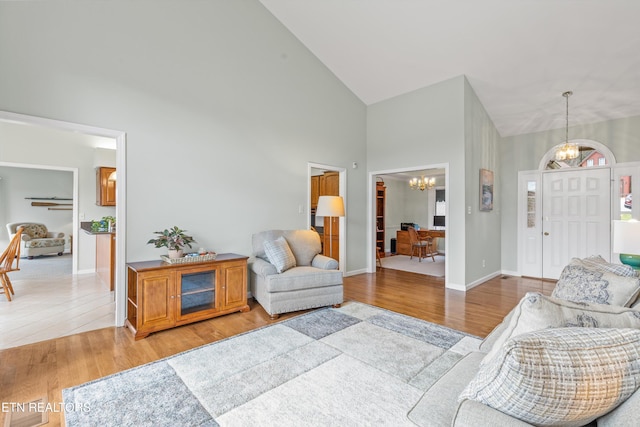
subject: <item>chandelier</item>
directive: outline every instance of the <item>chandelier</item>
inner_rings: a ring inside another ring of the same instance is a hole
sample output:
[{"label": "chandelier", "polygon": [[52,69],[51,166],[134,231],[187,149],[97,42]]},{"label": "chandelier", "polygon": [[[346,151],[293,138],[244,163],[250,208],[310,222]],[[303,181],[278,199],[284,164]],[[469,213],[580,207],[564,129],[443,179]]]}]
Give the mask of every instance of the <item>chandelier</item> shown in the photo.
[{"label": "chandelier", "polygon": [[579,153],[579,146],[575,143],[569,143],[568,136],[568,114],[569,116],[568,98],[573,94],[572,91],[567,91],[562,94],[566,99],[566,134],[565,143],[560,147],[558,149],[555,154],[555,159],[559,161],[568,160],[574,159],[578,157]]},{"label": "chandelier", "polygon": [[420,179],[415,177],[410,180],[409,183],[411,189],[414,190],[418,189],[422,191],[426,189],[428,190],[432,189],[435,185],[436,181],[435,177],[426,178],[422,175]]}]

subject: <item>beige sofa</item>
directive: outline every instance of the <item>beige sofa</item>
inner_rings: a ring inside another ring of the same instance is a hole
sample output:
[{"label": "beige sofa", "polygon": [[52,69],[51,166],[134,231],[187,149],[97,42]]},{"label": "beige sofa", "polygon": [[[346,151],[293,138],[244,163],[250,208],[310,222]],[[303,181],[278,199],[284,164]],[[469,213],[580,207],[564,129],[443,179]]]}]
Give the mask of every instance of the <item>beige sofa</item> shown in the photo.
[{"label": "beige sofa", "polygon": [[[333,259],[320,254],[321,250],[320,238],[317,232],[310,230],[269,230],[252,235],[253,256],[249,259],[250,287],[252,295],[272,318],[276,318],[282,313],[326,306],[339,306],[343,301],[343,274],[338,269],[338,263]],[[264,247],[283,239],[287,242],[283,244],[285,250],[289,248],[293,257],[288,266],[276,266],[277,262],[270,258]]]},{"label": "beige sofa", "polygon": [[[437,379],[408,414],[408,418],[419,426],[447,426],[490,427],[544,425],[616,427],[639,425],[640,393],[637,388],[640,382],[640,302],[635,302],[640,291],[640,280],[636,277],[621,277],[607,273],[590,272],[578,259],[566,268],[551,297],[530,292],[482,342],[478,350],[468,354]],[[589,343],[573,348],[568,346],[572,334],[580,334]],[[553,425],[539,421],[550,413],[566,419]],[[563,393],[564,385],[570,391],[574,380],[583,382],[571,393]],[[603,298],[622,303],[618,305],[603,303]],[[611,355],[616,348],[624,346],[624,351]],[[557,296],[569,296],[574,289],[572,301]],[[588,294],[583,298],[574,296],[581,293]],[[576,396],[586,396],[584,403]],[[603,346],[599,339],[609,340]],[[596,403],[585,401],[594,398]],[[627,360],[615,360],[621,356]]]},{"label": "beige sofa", "polygon": [[50,254],[62,255],[64,251],[65,243],[64,233],[60,232],[49,231],[45,225],[41,223],[27,222],[16,222],[5,225],[11,239],[16,233],[16,229],[22,226],[24,229],[21,238],[21,256],[31,259],[35,256]]}]

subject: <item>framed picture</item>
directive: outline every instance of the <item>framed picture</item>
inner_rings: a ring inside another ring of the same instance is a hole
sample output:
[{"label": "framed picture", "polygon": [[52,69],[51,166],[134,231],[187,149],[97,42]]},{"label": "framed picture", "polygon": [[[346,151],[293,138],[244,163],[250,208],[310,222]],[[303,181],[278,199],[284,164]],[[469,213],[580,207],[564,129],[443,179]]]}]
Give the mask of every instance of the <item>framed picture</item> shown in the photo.
[{"label": "framed picture", "polygon": [[492,171],[485,169],[480,169],[480,211],[490,211],[493,209],[494,193],[494,175]]}]

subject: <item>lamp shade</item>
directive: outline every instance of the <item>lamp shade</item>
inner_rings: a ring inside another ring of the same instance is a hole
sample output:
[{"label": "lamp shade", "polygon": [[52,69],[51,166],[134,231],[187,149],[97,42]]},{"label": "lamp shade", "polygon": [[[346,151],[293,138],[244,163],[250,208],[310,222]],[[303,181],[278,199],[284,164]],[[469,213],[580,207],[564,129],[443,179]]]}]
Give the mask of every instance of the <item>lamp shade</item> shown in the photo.
[{"label": "lamp shade", "polygon": [[345,216],[344,205],[342,197],[338,196],[320,196],[318,202],[316,213],[317,216],[328,217],[341,217]]},{"label": "lamp shade", "polygon": [[613,253],[624,254],[640,255],[640,221],[634,220],[623,221],[619,220],[613,220]]}]

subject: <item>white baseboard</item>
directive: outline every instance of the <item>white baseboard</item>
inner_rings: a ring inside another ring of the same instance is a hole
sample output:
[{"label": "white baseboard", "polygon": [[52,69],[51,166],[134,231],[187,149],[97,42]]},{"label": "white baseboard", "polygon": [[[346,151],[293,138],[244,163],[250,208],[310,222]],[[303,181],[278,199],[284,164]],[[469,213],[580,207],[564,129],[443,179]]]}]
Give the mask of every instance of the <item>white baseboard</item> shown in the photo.
[{"label": "white baseboard", "polygon": [[78,270],[77,274],[94,274],[96,273],[95,269],[88,269],[84,270]]},{"label": "white baseboard", "polygon": [[369,272],[365,269],[359,269],[361,270],[356,270],[345,272],[344,273],[344,277],[346,277],[360,274],[367,273]]},{"label": "white baseboard", "polygon": [[490,274],[472,282],[466,285],[466,290],[472,289],[472,288],[481,284],[495,277],[499,276],[503,274],[500,270]]}]

